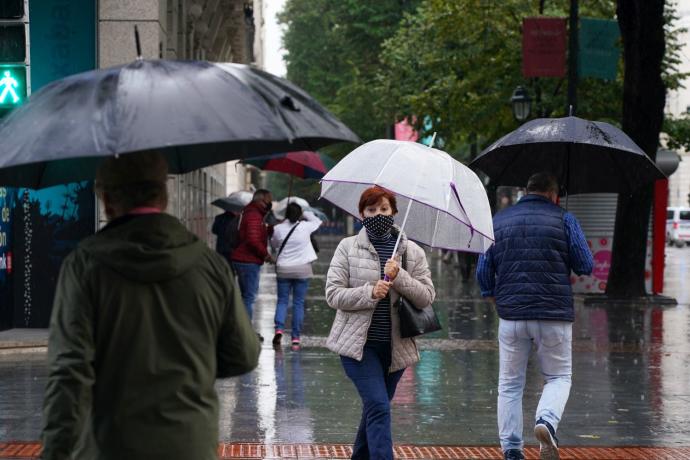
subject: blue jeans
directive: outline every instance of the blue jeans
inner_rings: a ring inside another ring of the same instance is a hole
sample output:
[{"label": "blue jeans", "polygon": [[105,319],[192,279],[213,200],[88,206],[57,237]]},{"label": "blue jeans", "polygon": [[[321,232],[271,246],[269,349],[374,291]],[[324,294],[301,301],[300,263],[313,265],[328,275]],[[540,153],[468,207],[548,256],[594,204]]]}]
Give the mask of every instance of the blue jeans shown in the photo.
[{"label": "blue jeans", "polygon": [[368,341],[365,345],[361,362],[341,355],[341,361],[347,376],[353,381],[362,400],[363,406],[363,412],[353,448],[352,459],[357,460],[379,459],[388,460],[393,460],[393,446],[391,430],[391,413],[390,402],[393,398],[398,383],[405,369],[389,373],[389,369],[391,362],[391,345],[387,342]]},{"label": "blue jeans", "polygon": [[250,263],[242,263],[233,261],[232,264],[237,275],[243,301],[250,320],[252,319],[253,307],[258,291],[261,266],[262,265]]},{"label": "blue jeans", "polygon": [[277,277],[277,302],[274,320],[276,330],[284,330],[290,294],[291,289],[293,298],[292,303],[292,325],[291,338],[299,338],[304,317],[304,305],[309,279],[301,279],[283,278]]},{"label": "blue jeans", "polygon": [[500,363],[498,393],[498,425],[500,442],[503,450],[523,448],[523,420],[522,401],[526,378],[527,364],[533,342],[536,346],[536,352],[544,382],[543,391],[536,412],[535,421],[541,418],[549,422],[556,431],[570,393],[572,370],[572,322],[531,320],[515,321],[500,319],[499,326],[499,357]]}]

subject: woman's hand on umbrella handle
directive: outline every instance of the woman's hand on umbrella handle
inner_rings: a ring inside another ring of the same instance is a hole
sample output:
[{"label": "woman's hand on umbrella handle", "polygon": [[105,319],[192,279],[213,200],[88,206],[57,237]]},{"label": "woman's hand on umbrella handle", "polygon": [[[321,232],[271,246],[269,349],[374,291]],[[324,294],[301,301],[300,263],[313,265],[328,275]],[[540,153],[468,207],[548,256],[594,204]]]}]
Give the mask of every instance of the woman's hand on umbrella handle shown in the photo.
[{"label": "woman's hand on umbrella handle", "polygon": [[386,263],[384,267],[384,273],[386,277],[385,280],[388,281],[394,281],[398,274],[400,269],[400,267],[397,261],[393,259],[389,259]]},{"label": "woman's hand on umbrella handle", "polygon": [[387,295],[390,288],[391,283],[383,280],[379,280],[374,286],[372,290],[372,299],[383,299]]}]

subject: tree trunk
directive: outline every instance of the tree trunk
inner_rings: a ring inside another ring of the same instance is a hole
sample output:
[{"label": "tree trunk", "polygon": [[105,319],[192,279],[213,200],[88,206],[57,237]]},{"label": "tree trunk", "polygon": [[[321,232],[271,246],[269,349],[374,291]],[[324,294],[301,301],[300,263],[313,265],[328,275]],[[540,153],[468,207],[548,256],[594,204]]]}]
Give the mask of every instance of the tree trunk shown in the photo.
[{"label": "tree trunk", "polygon": [[[662,77],[662,62],[665,51],[664,22],[664,0],[618,0],[617,13],[624,51],[624,83],[622,128],[651,159],[655,160],[659,136],[663,121],[666,89]],[[645,260],[648,229],[653,193],[653,184],[638,189],[633,195],[619,195],[614,235],[612,262],[606,292],[609,297],[637,297],[646,295],[645,286]]]}]

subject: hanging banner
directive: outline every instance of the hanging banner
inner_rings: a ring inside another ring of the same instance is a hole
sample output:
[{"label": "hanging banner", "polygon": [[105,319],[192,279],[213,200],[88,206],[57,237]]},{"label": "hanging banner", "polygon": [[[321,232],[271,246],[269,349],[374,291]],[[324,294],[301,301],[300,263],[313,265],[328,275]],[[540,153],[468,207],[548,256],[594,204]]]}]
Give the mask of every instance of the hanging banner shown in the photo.
[{"label": "hanging banner", "polygon": [[620,53],[619,43],[620,37],[620,31],[617,21],[605,19],[580,18],[579,50],[578,59],[579,73],[581,77],[592,77],[607,80],[612,80],[616,79]]},{"label": "hanging banner", "polygon": [[[418,142],[428,146],[430,145],[432,140],[434,141],[434,147],[439,148],[443,148],[445,142],[439,137],[434,137],[432,133],[420,138],[419,131],[418,133],[406,118],[395,124],[394,135],[396,140]],[[433,122],[430,116],[424,116],[424,131],[428,133],[433,132]],[[412,124],[417,120],[413,117]]]},{"label": "hanging banner", "polygon": [[395,123],[394,135],[396,140],[416,142],[419,138],[418,134],[411,125],[405,117],[402,121]]},{"label": "hanging banner", "polygon": [[523,18],[523,40],[522,44],[523,58],[522,68],[523,76],[527,78],[540,77],[564,77],[566,73],[566,20],[562,18],[538,17],[537,18]]}]

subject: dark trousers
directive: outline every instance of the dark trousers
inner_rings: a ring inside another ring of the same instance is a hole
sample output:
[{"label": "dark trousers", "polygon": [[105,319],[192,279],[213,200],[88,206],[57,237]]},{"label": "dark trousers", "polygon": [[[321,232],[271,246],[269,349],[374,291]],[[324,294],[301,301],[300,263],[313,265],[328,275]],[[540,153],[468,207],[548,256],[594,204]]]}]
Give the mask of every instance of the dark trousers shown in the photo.
[{"label": "dark trousers", "polygon": [[390,402],[393,398],[398,383],[405,369],[388,373],[391,362],[391,347],[389,342],[368,341],[365,345],[361,362],[341,355],[341,361],[347,376],[353,381],[362,400],[363,407],[362,416],[353,448],[352,460],[393,460],[393,448],[391,428],[391,413]]}]

